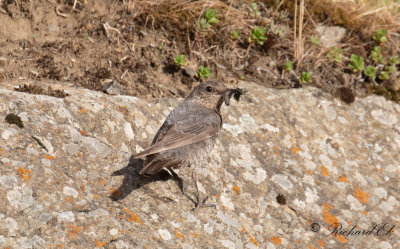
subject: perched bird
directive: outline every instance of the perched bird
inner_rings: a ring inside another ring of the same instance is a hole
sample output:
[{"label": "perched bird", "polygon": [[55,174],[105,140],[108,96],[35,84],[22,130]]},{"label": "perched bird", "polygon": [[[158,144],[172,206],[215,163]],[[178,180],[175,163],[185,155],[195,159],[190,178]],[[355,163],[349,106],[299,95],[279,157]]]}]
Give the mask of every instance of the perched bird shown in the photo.
[{"label": "perched bird", "polygon": [[187,166],[191,167],[193,181],[196,188],[196,203],[195,210],[201,207],[216,206],[211,204],[205,204],[208,196],[201,200],[197,182],[197,170],[200,166],[203,160],[208,157],[214,145],[222,126],[222,119],[220,109],[224,101],[228,106],[230,98],[233,94],[237,100],[245,92],[241,89],[229,89],[224,84],[216,82],[205,82],[199,84],[181,104],[172,110],[156,134],[149,148],[135,155],[134,158],[145,158],[143,168],[140,172],[140,175],[148,176],[153,175],[159,172],[164,168],[170,169],[183,167]]}]

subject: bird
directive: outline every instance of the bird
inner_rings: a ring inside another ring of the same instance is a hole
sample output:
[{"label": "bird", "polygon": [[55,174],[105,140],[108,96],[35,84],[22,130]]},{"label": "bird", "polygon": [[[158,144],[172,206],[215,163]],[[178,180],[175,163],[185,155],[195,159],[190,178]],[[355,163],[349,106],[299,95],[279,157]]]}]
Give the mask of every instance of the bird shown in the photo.
[{"label": "bird", "polygon": [[203,82],[196,86],[185,100],[171,111],[157,132],[149,148],[133,156],[135,158],[144,158],[143,169],[138,173],[143,176],[151,176],[156,174],[165,168],[172,171],[176,168],[190,167],[191,175],[196,191],[196,201],[194,210],[203,207],[215,207],[215,204],[206,204],[208,196],[201,200],[198,185],[198,177],[197,170],[201,167],[203,162],[210,154],[222,127],[222,122],[221,107],[224,102],[228,107],[230,98],[234,94],[236,100],[238,100],[238,95],[245,93],[240,89],[231,89],[219,82],[208,81]]}]

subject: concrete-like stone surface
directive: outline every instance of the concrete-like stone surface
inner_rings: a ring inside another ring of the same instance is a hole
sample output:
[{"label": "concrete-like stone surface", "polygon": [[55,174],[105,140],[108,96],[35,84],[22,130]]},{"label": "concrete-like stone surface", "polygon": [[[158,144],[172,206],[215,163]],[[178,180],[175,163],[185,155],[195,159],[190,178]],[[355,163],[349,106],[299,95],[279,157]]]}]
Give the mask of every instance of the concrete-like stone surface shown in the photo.
[{"label": "concrete-like stone surface", "polygon": [[[132,160],[131,155],[147,147],[166,115],[182,100],[166,99],[150,102],[128,96],[111,96],[83,89],[68,89],[69,96],[64,99],[16,92],[0,89],[0,248],[7,248],[270,248],[399,248],[400,200],[399,182],[400,164],[400,106],[377,96],[358,99],[351,105],[346,105],[314,88],[283,90],[268,89],[254,84],[242,82],[239,86],[250,90],[239,102],[231,101],[231,106],[222,109],[225,124],[214,152],[199,174],[201,192],[210,196],[210,202],[217,204],[217,209],[202,209],[195,214],[190,211],[194,204],[180,192],[178,183],[164,173],[150,180],[139,177],[140,160]],[[356,230],[374,231],[366,235],[345,234],[329,235],[337,222],[342,225],[342,232],[356,226]],[[21,129],[5,122],[5,116],[11,112],[23,118],[25,128]],[[184,189],[191,197],[193,192],[188,169],[182,169],[177,173],[184,179]],[[287,205],[278,204],[276,197],[282,194]],[[319,223],[319,231],[312,232],[311,223]]]}]

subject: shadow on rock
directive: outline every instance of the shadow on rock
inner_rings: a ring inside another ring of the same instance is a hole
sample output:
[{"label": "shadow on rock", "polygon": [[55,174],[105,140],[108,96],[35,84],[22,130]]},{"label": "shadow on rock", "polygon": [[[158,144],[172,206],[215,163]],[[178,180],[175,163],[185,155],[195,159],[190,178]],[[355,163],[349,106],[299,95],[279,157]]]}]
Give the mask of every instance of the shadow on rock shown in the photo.
[{"label": "shadow on rock", "polygon": [[117,190],[113,191],[110,197],[113,201],[117,201],[122,200],[125,198],[133,191],[144,186],[149,183],[156,181],[166,181],[172,179],[178,182],[178,185],[183,194],[183,186],[182,179],[173,172],[172,173],[172,177],[166,170],[162,170],[162,171],[155,175],[150,177],[145,177],[138,174],[142,168],[143,164],[143,160],[135,158],[132,155],[127,166],[123,168],[112,173],[112,176],[116,176],[123,175],[124,177],[123,181],[121,185]]}]

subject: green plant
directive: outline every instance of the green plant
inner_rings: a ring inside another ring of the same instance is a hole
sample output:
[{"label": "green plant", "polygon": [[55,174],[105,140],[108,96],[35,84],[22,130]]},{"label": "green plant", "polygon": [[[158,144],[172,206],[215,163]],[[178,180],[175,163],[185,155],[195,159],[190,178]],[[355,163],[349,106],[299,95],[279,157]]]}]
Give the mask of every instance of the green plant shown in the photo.
[{"label": "green plant", "polygon": [[392,73],[396,71],[396,69],[395,65],[394,65],[390,64],[392,65],[387,65],[386,64],[385,69],[388,73]]},{"label": "green plant", "polygon": [[197,69],[197,74],[198,78],[202,78],[206,79],[211,76],[210,68],[208,67],[200,66],[198,70]]},{"label": "green plant", "polygon": [[334,61],[340,63],[342,62],[342,49],[340,48],[333,48],[329,51],[328,55],[328,59],[329,58]]},{"label": "green plant", "polygon": [[259,11],[257,3],[252,3],[251,6],[252,13],[250,14],[253,16],[260,16],[260,11]]},{"label": "green plant", "polygon": [[379,43],[383,43],[387,41],[387,36],[386,38],[387,32],[387,30],[382,28],[381,28],[379,29],[378,29],[373,37],[373,39],[379,42]]},{"label": "green plant", "polygon": [[259,44],[262,45],[264,44],[264,41],[268,38],[265,36],[266,32],[266,28],[264,27],[259,27],[255,26],[251,32],[250,35],[249,40],[250,42],[254,40],[255,41]]},{"label": "green plant", "polygon": [[383,57],[381,53],[381,47],[379,46],[375,46],[373,50],[371,52],[370,57],[375,63],[379,63],[383,64],[384,63],[383,61]]},{"label": "green plant", "polygon": [[317,45],[321,44],[320,43],[320,39],[317,37],[311,36],[310,40],[312,44]]},{"label": "green plant", "polygon": [[206,10],[203,17],[200,20],[200,26],[202,29],[206,29],[211,28],[212,24],[215,24],[219,22],[219,21],[216,17],[218,13],[219,12],[215,9],[206,9]]},{"label": "green plant", "polygon": [[239,31],[238,30],[234,30],[232,33],[231,37],[233,38],[231,39],[238,39],[239,35]]},{"label": "green plant", "polygon": [[389,60],[389,62],[391,65],[395,65],[400,64],[398,56],[391,56]]},{"label": "green plant", "polygon": [[312,79],[311,78],[311,72],[302,72],[300,78],[300,82],[303,83],[310,83]]},{"label": "green plant", "polygon": [[389,73],[385,71],[382,71],[379,76],[379,79],[384,80],[388,80],[389,78]]},{"label": "green plant", "polygon": [[182,66],[186,65],[186,59],[185,55],[181,54],[180,54],[176,56],[174,60],[175,64]]},{"label": "green plant", "polygon": [[350,60],[350,64],[349,62],[348,66],[353,69],[353,72],[358,72],[363,70],[364,68],[364,59],[361,57],[354,54],[352,54]]},{"label": "green plant", "polygon": [[376,76],[376,70],[377,72],[376,68],[370,65],[369,66],[368,65],[364,71],[364,74],[372,80],[375,80]]},{"label": "green plant", "polygon": [[289,72],[293,70],[293,62],[291,61],[287,61],[284,65],[284,69],[287,71],[289,71]]}]

